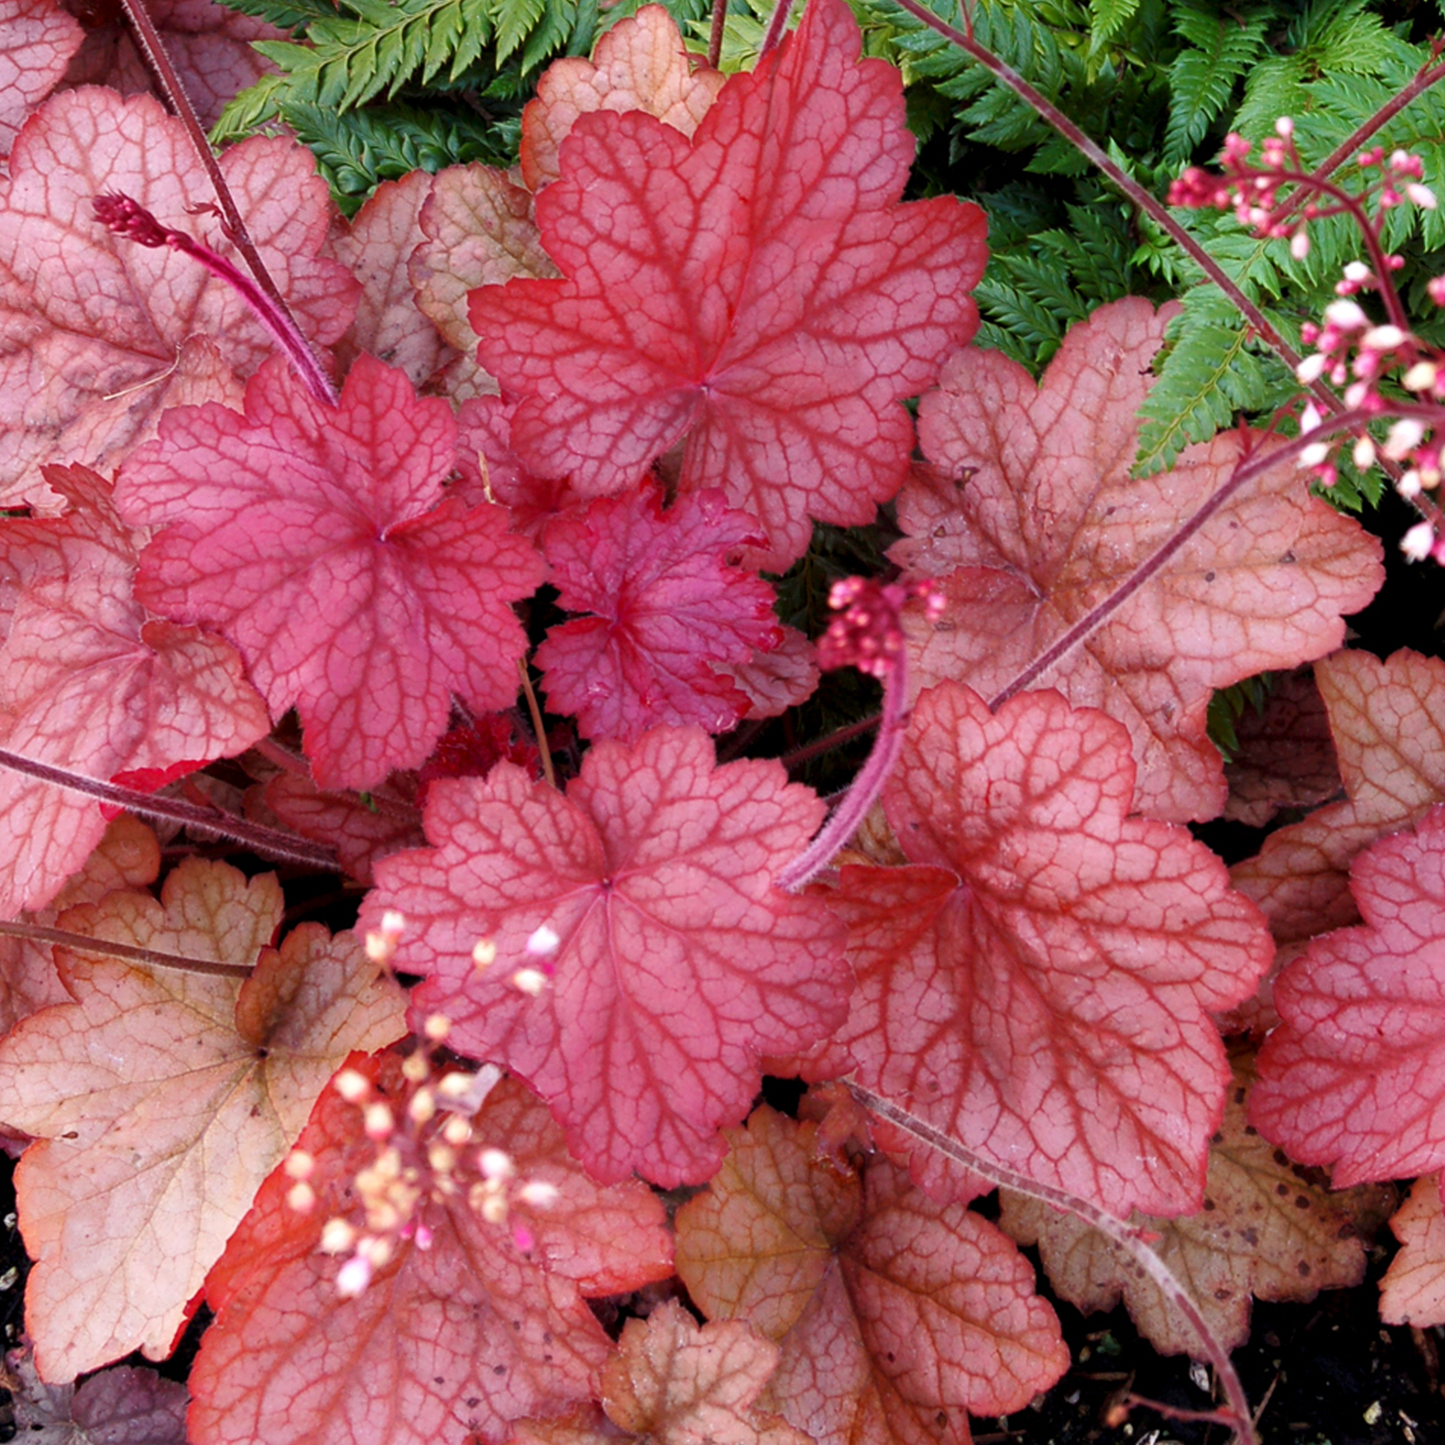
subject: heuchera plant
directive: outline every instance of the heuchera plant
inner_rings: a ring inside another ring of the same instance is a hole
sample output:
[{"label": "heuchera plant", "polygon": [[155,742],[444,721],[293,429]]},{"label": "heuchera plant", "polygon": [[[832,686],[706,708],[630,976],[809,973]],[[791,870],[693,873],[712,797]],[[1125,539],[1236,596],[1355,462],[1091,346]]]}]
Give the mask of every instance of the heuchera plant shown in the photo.
[{"label": "heuchera plant", "polygon": [[[1445,561],[1437,506],[1445,364],[1412,330],[1381,237],[1380,208],[1435,205],[1413,157],[1364,151],[1365,188],[1304,169],[1285,122],[1259,152],[1231,137],[1220,176],[1187,172],[1170,200],[1223,209],[1302,255],[1321,216],[1354,215],[1364,245],[1297,370],[1309,404],[1185,450],[1169,472],[1132,476],[1138,419],[1173,309],[1131,297],[1073,328],[1041,378],[971,342],[987,248],[983,212],[957,199],[902,200],[913,154],[897,71],[867,58],[845,0],[811,0],[793,35],[781,6],[754,69],[723,81],[653,5],[545,74],[524,116],[519,173],[467,166],[386,185],[344,226],[297,144],[253,138],[212,160],[185,101],[54,86],[79,36],[47,0],[0,9],[0,51],[23,79],[0,118],[0,501],[0,1123],[16,1140],[31,1349],[13,1377],[37,1420],[71,1407],[44,1394],[135,1351],[164,1360],[203,1303],[213,1314],[188,1381],[193,1445],[454,1445],[618,1439],[966,1445],[969,1414],[1016,1411],[1062,1376],[1069,1352],[1015,1240],[1038,1244],[1058,1294],[1093,1308],[1124,1296],[1150,1339],[1215,1363],[1226,1424],[1254,1438],[1227,1352],[1247,1334],[1249,1297],[1296,1298],[1360,1278],[1374,1182],[1416,1176],[1382,1306],[1387,1320],[1445,1320],[1445,1246],[1436,1173],[1444,1167],[1445,665],[1338,650],[1384,575],[1378,543],[1308,487],[1332,482],[1341,445],[1422,509],[1404,550]],[[833,809],[736,730],[804,702],[824,670],[851,665],[883,684],[873,754]],[[836,618],[817,644],[777,620],[772,575],[806,555],[815,524],[868,526],[888,503],[899,526],[887,573],[835,586]],[[1254,756],[1289,755],[1231,785],[1205,724],[1215,689],[1315,661],[1316,692],[1290,682]],[[1233,874],[1184,824],[1331,796],[1336,758],[1344,796],[1280,829]],[[1187,247],[1189,234],[976,39],[900,0],[1019,92]],[[335,933],[286,909],[312,879],[341,879],[360,921]],[[764,1074],[808,1082],[795,1118],[756,1103]],[[117,1374],[75,1406],[146,1394]],[[171,74],[152,23],[134,11],[143,46]],[[1001,1225],[969,1205],[1003,1184]],[[1299,1164],[1332,1166],[1337,1194],[1303,1178]]]}]

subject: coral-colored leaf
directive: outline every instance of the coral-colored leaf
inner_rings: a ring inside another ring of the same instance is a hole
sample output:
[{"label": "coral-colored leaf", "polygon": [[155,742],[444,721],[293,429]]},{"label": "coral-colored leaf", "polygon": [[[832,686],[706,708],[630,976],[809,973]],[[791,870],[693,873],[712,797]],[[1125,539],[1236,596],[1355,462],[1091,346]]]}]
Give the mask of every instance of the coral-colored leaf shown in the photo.
[{"label": "coral-colored leaf", "polygon": [[145,1368],[120,1366],[94,1374],[77,1389],[73,1384],[48,1385],[41,1381],[28,1350],[15,1350],[6,1354],[6,1389],[11,1394],[14,1426],[29,1445],[186,1445],[187,1387]]},{"label": "coral-colored leaf", "polygon": [[772,587],[730,561],[745,545],[762,542],[750,517],[728,509],[720,491],[685,496],[664,514],[656,489],[646,487],[595,502],[583,513],[558,518],[548,526],[542,543],[563,608],[593,615],[554,626],[536,653],[552,711],[576,715],[581,735],[634,739],[651,726],[696,724],[715,734],[730,731],[748,710],[749,699],[717,664],[742,664],[778,645],[783,635],[774,615]]},{"label": "coral-colored leaf", "polygon": [[810,1436],[753,1407],[780,1360],[780,1349],[744,1322],[716,1321],[700,1327],[675,1299],[664,1302],[645,1320],[629,1320],[619,1342],[619,1352],[603,1370],[602,1402],[610,1419],[627,1431],[667,1445],[812,1445]]},{"label": "coral-colored leaf", "polygon": [[[376,1148],[362,1133],[359,1111],[327,1090],[298,1144],[317,1162],[310,1178],[318,1203],[304,1216],[285,1203],[291,1180],[279,1172],[266,1183],[207,1284],[207,1298],[217,1313],[192,1372],[191,1440],[200,1445],[456,1445],[478,1441],[501,1445],[513,1419],[565,1410],[592,1397],[610,1346],[582,1296],[630,1290],[667,1275],[672,1264],[661,1202],[637,1181],[605,1188],[595,1185],[569,1156],[544,1107],[520,1085],[507,1080],[494,1087],[471,1122],[474,1140],[506,1149],[520,1178],[545,1180],[560,1192],[551,1206],[528,1214],[536,1245],[523,1253],[507,1225],[488,1223],[467,1199],[468,1189],[425,1197],[419,1219],[431,1233],[427,1249],[405,1238],[358,1299],[337,1298],[337,1261],[317,1250],[323,1220],[353,1213],[356,1173],[373,1162]],[[400,1093],[399,1059],[381,1064],[382,1095]]]},{"label": "coral-colored leaf", "polygon": [[[150,250],[117,239],[95,221],[91,201],[99,194],[119,192],[132,196],[164,222],[197,230],[221,254],[235,255],[216,225],[188,219],[188,208],[211,189],[181,124],[147,96],[124,101],[110,91],[90,88],[55,96],[26,124],[11,153],[8,176],[0,180],[0,494],[10,500],[37,486],[31,470],[39,463],[79,461],[108,469],[153,431],[162,409],[180,402],[232,401],[239,377],[248,376],[273,349],[272,339],[236,293],[189,258],[168,249]],[[278,139],[252,139],[227,151],[220,164],[258,248],[309,338],[322,344],[337,340],[349,323],[357,287],[341,265],[320,256],[329,221],[329,195],[304,147]]]},{"label": "coral-colored leaf", "polygon": [[1230,792],[1224,814],[1225,818],[1262,828],[1280,808],[1313,808],[1339,791],[1341,781],[1326,710],[1310,669],[1301,669],[1276,679],[1261,714],[1250,706],[1234,726],[1239,748],[1224,769]]},{"label": "coral-colored leaf", "polygon": [[852,1015],[836,1038],[857,1061],[859,1082],[915,1112],[983,1157],[1123,1215],[1136,1205],[1159,1215],[1188,1212],[1202,1201],[1207,1141],[1221,1118],[1228,1073],[1221,1040],[1208,1014],[1247,997],[1273,952],[1256,908],[1229,889],[1222,863],[1178,826],[1129,817],[1135,782],[1124,728],[1093,709],[1074,710],[1055,692],[1023,694],[992,715],[980,698],[955,683],[922,694],[883,806],[911,867],[844,869],[840,903],[850,923],[850,952],[859,976]]},{"label": "coral-colored leaf", "polygon": [[580,115],[597,111],[644,111],[690,137],[716,98],[726,77],[688,54],[675,21],[660,5],[646,5],[614,27],[598,42],[591,61],[572,56],[553,62],[540,79],[535,97],[523,110],[520,161],[524,182],[534,193],[558,177],[558,151]]},{"label": "coral-colored leaf", "polygon": [[1411,831],[1379,841],[1354,860],[1350,886],[1365,924],[1319,936],[1275,981],[1274,1001],[1283,1022],[1268,1038],[1259,1058],[1260,1082],[1251,1099],[1251,1123],[1303,1163],[1332,1165],[1336,1185],[1415,1176],[1445,1166],[1445,836],[1445,808],[1435,808]]},{"label": "coral-colored leaf", "polygon": [[[821,899],[783,894],[771,880],[805,846],[821,821],[822,807],[808,789],[787,784],[778,764],[746,761],[716,767],[711,742],[700,730],[656,729],[631,746],[605,741],[593,746],[565,796],[503,763],[486,780],[433,783],[424,818],[431,849],[383,859],[361,920],[376,928],[383,908],[400,909],[407,921],[397,966],[429,976],[414,998],[418,1013],[442,1012],[454,1022],[449,1042],[471,1057],[497,1060],[529,1080],[551,1104],[576,1154],[600,1179],[619,1180],[635,1170],[665,1185],[708,1178],[724,1153],[717,1129],[744,1117],[760,1081],[759,1056],[807,1047],[842,1019],[849,985],[840,929]],[[518,967],[540,963],[552,972],[540,997],[524,993],[511,980]],[[556,950],[529,957],[527,943],[544,926],[557,936]],[[479,972],[471,953],[482,938],[496,944],[497,961]]]},{"label": "coral-colored leaf", "polygon": [[1058,1379],[1070,1363],[1052,1309],[1034,1294],[1031,1270],[1002,1232],[957,1204],[938,1205],[910,1186],[885,1159],[874,1158],[861,1182],[851,1167],[816,1150],[816,1126],[798,1124],[763,1107],[744,1129],[730,1130],[731,1152],[710,1188],[678,1211],[678,1270],[692,1297],[710,1317],[747,1320],[782,1346],[782,1362],[761,1402],[825,1445],[968,1445],[967,1412],[993,1415],[1018,1408]]},{"label": "coral-colored leaf", "polygon": [[539,475],[564,476],[589,497],[626,490],[686,433],[683,491],[722,486],[731,504],[759,518],[770,541],[761,564],[780,570],[807,548],[811,516],[843,524],[866,522],[903,481],[914,437],[902,400],[930,383],[944,354],[973,335],[977,314],[968,293],[985,260],[983,215],[949,197],[899,205],[912,156],[896,69],[859,56],[858,28],[842,0],[812,0],[802,26],[753,72],[731,77],[691,140],[648,114],[599,112],[580,117],[563,149],[562,176],[537,197],[541,239],[567,279],[515,282],[472,292],[471,313],[483,363],[520,402],[512,434],[517,453]]},{"label": "coral-colored leaf", "polygon": [[[899,500],[900,524],[914,538],[891,555],[921,576],[951,572],[942,585],[948,606],[931,622],[917,604],[911,620],[910,672],[915,687],[953,678],[990,696],[1125,580],[1235,469],[1245,446],[1237,433],[1185,451],[1172,472],[1132,480],[1138,409],[1150,387],[1149,368],[1171,313],[1134,297],[1102,308],[1071,330],[1038,387],[1023,368],[996,351],[964,351],[947,364],[940,389],[920,402],[920,440],[937,473],[914,481]],[[1338,648],[1344,634],[1343,615],[1365,606],[1383,579],[1379,544],[1353,521],[1306,494],[1294,463],[1284,463],[1251,484],[1204,527],[1153,581],[1043,679],[1079,705],[1099,706],[1129,726],[1140,774],[1135,809],[1173,822],[1215,817],[1227,798],[1219,754],[1206,735],[1206,709],[1214,690],[1266,669],[1292,667]]]},{"label": "coral-colored leaf", "polygon": [[1233,883],[1260,905],[1281,945],[1354,922],[1359,918],[1348,884],[1350,861],[1367,845],[1384,834],[1420,818],[1434,804],[1445,801],[1445,662],[1402,649],[1384,662],[1363,651],[1343,651],[1315,665],[1315,677],[1329,715],[1331,730],[1349,801],[1324,806],[1302,821],[1271,833],[1258,856],[1234,866]]},{"label": "coral-colored leaf", "polygon": [[799,629],[784,625],[782,639],[776,648],[766,651],[755,651],[747,661],[721,665],[718,670],[731,677],[749,700],[749,717],[754,719],[778,716],[808,699],[816,689],[820,675],[814,646]]},{"label": "coral-colored leaf", "polygon": [[433,178],[419,169],[399,180],[382,183],[367,201],[334,245],[334,254],[354,273],[362,288],[354,323],[338,348],[339,361],[346,370],[358,354],[369,354],[404,371],[412,384],[419,387],[441,368],[462,359],[418,308],[408,269],[409,259],[425,239],[418,217],[432,190]]},{"label": "coral-colored leaf", "polygon": [[[1222,1126],[1212,1141],[1203,1210],[1174,1220],[1135,1215],[1132,1222],[1150,1235],[1151,1245],[1181,1281],[1221,1345],[1232,1350],[1248,1339],[1251,1295],[1264,1300],[1311,1301],[1320,1290],[1359,1284],[1366,1267],[1365,1239],[1392,1208],[1394,1191],[1366,1185],[1344,1192],[1331,1191],[1321,1173],[1292,1163],[1245,1123],[1245,1102],[1252,1075],[1252,1061],[1246,1053],[1234,1059],[1234,1079]],[[1039,1244],[1045,1270],[1057,1293],[1086,1313],[1114,1308],[1122,1295],[1140,1332],[1162,1353],[1202,1355],[1199,1338],[1128,1255],[1083,1221],[1030,1198],[1004,1190],[1000,1226],[1022,1245]]]},{"label": "coral-colored leaf", "polygon": [[275,715],[297,705],[317,783],[323,788],[372,786],[394,769],[418,766],[445,730],[452,691],[482,712],[511,704],[526,639],[509,605],[533,591],[542,578],[542,562],[523,539],[508,533],[503,510],[442,501],[442,481],[452,467],[456,429],[445,401],[418,398],[402,374],[364,357],[352,368],[337,410],[311,399],[278,357],[248,384],[244,417],[219,407],[173,410],[162,420],[160,437],[127,461],[116,496],[123,513],[136,522],[164,528],[143,554],[138,590],[149,605],[173,618],[206,622],[234,642]]},{"label": "coral-colored leaf", "polygon": [[38,1136],[16,1172],[20,1220],[27,1248],[37,1260],[27,1292],[27,1319],[40,1371],[49,1380],[69,1379],[137,1348],[164,1359],[203,1281],[263,1181],[299,1133],[312,1101],[350,1049],[382,1046],[402,1033],[401,997],[348,933],[332,938],[317,924],[302,925],[274,949],[269,946],[283,910],[280,888],[271,874],[250,881],[226,864],[188,858],[167,879],[160,903],[145,893],[117,893],[61,915],[61,928],[201,961],[256,966],[248,980],[62,954],[63,976],[75,1000],[27,1018],[0,1046],[0,1115],[9,1127]]},{"label": "coral-colored leaf", "polygon": [[1406,1202],[1389,1222],[1402,1246],[1381,1282],[1380,1313],[1386,1324],[1409,1324],[1421,1329],[1445,1322],[1445,1212],[1442,1208],[1438,1175],[1430,1174],[1416,1181]]},{"label": "coral-colored leaf", "polygon": [[[264,735],[270,725],[262,701],[242,675],[241,660],[228,644],[199,630],[151,619],[132,596],[137,544],[112,511],[109,484],[84,468],[50,469],[52,482],[70,493],[75,508],[64,517],[0,522],[0,546],[24,582],[0,656],[0,744],[23,756],[105,781],[124,774],[197,765],[242,751]],[[107,820],[93,799],[8,770],[0,779],[0,915],[44,907],[100,841]]]},{"label": "coral-colored leaf", "polygon": [[55,0],[0,0],[0,155],[8,152],[21,124],[65,74],[67,65],[83,38],[83,31],[75,19]]}]

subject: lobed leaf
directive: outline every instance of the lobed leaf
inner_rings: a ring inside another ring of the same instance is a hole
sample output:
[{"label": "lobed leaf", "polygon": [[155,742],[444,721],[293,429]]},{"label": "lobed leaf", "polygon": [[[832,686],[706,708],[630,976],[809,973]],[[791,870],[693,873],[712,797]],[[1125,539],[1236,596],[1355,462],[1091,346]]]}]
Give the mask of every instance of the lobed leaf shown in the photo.
[{"label": "lobed leaf", "polygon": [[[982,700],[959,684],[943,684],[920,695],[883,806],[909,867],[845,867],[839,896],[858,982],[849,1019],[809,1076],[832,1077],[853,1063],[859,1083],[909,1109],[984,1158],[1125,1216],[1132,1207],[1167,1216],[1197,1209],[1202,1199],[1208,1138],[1219,1125],[1228,1077],[1222,1043],[1209,1015],[1249,996],[1273,952],[1257,909],[1229,889],[1222,863],[1180,828],[1130,816],[1134,784],[1125,731],[1097,711],[1071,708],[1057,693],[1023,693],[991,715]],[[917,1155],[914,1170],[932,1170],[931,1156]]]},{"label": "lobed leaf", "polygon": [[[806,845],[822,820],[822,805],[804,788],[787,784],[778,764],[748,761],[716,766],[710,739],[698,729],[655,729],[630,746],[604,740],[591,747],[565,797],[504,762],[485,779],[432,783],[423,820],[432,848],[380,860],[361,926],[376,927],[383,908],[399,909],[406,920],[397,966],[427,976],[414,996],[419,1018],[440,1011],[452,1021],[451,1044],[472,1057],[504,1063],[548,1099],[576,1154],[598,1179],[617,1181],[636,1171],[666,1186],[709,1178],[724,1151],[716,1130],[743,1117],[759,1085],[761,1055],[793,1053],[822,1038],[843,1016],[848,985],[841,930],[822,899],[784,894],[771,881]],[[523,992],[510,980],[522,965],[547,968],[551,975],[539,997]],[[497,962],[479,971],[471,955],[481,939],[495,945]],[[528,942],[544,926],[557,939],[554,951],[528,954]]]},{"label": "lobed leaf", "polygon": [[813,0],[802,24],[754,73],[731,77],[691,140],[648,114],[597,112],[579,118],[563,151],[562,176],[537,198],[542,241],[566,279],[516,281],[471,292],[470,313],[483,364],[519,402],[512,444],[532,472],[569,479],[584,496],[612,494],[637,485],[655,460],[686,435],[682,491],[722,486],[732,505],[760,519],[770,542],[755,561],[779,571],[807,548],[811,517],[844,524],[866,522],[903,481],[912,444],[911,422],[899,403],[929,383],[946,351],[971,337],[978,319],[968,292],[985,262],[981,213],[948,197],[899,205],[912,153],[896,70],[859,58],[858,29],[842,0]]},{"label": "lobed leaf", "polygon": [[153,1359],[167,1356],[205,1278],[264,1179],[292,1145],[317,1094],[351,1049],[382,1046],[402,1033],[401,994],[367,959],[356,939],[306,923],[271,948],[283,907],[274,874],[250,880],[226,864],[191,857],[169,874],[159,902],[145,893],[115,893],[61,915],[61,928],[204,961],[256,967],[246,980],[63,954],[63,977],[76,1002],[48,1008],[22,1022],[0,1045],[0,1117],[13,1129],[37,1136],[16,1172],[21,1229],[35,1264],[27,1297],[27,1321],[42,1378],[64,1381],[141,1347]]},{"label": "lobed leaf", "polygon": [[248,384],[244,416],[216,406],[172,410],[163,418],[160,438],[134,455],[123,469],[117,501],[127,516],[159,531],[142,556],[138,587],[147,604],[176,619],[203,620],[234,642],[275,716],[297,705],[316,782],[322,788],[374,786],[394,769],[419,766],[446,728],[453,691],[481,712],[511,705],[526,640],[509,604],[535,590],[543,568],[529,544],[509,532],[504,510],[443,500],[442,482],[454,463],[456,429],[445,401],[418,398],[403,375],[365,356],[350,371],[337,409],[313,400],[278,359]]}]

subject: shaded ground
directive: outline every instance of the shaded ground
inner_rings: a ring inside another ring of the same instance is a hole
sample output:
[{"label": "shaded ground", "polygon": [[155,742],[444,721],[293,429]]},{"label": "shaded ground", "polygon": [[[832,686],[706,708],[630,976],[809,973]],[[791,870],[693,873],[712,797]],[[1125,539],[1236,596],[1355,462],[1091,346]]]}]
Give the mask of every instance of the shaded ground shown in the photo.
[{"label": "shaded ground", "polygon": [[[1441,1357],[1445,1331],[1382,1326],[1379,1320],[1377,1281],[1388,1259],[1382,1249],[1366,1283],[1352,1290],[1326,1292],[1310,1305],[1255,1305],[1251,1338],[1233,1357],[1256,1412],[1262,1445],[1437,1445],[1445,1440],[1445,1395],[1442,1391]],[[1129,1391],[1186,1410],[1209,1409],[1208,1393],[1191,1382],[1189,1361],[1159,1358],[1137,1335],[1124,1309],[1083,1320],[1071,1306],[1058,1307],[1076,1365],[1039,1405],[998,1421],[975,1421],[975,1445],[1227,1445],[1230,1433],[1221,1426],[1171,1420],[1137,1407],[1124,1425],[1105,1424],[1110,1407]]]}]

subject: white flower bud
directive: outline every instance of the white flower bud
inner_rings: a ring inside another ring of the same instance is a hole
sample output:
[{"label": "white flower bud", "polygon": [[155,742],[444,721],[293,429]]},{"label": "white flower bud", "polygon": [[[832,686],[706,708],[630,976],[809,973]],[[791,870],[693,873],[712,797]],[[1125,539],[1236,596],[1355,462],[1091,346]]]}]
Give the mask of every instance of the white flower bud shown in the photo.
[{"label": "white flower bud", "polygon": [[1356,468],[1361,471],[1367,471],[1374,464],[1376,457],[1376,450],[1372,439],[1367,436],[1362,436],[1355,442],[1352,453],[1352,459]]},{"label": "white flower bud", "polygon": [[1414,392],[1421,392],[1429,390],[1434,386],[1437,375],[1437,367],[1432,361],[1421,360],[1408,369],[1402,381],[1403,386],[1408,390]]},{"label": "white flower bud", "polygon": [[1400,549],[1407,559],[1414,562],[1423,561],[1429,556],[1435,540],[1435,532],[1432,524],[1428,522],[1420,522],[1410,529],[1401,540]]},{"label": "white flower bud", "polygon": [[1314,353],[1307,357],[1296,367],[1295,374],[1300,384],[1310,386],[1322,376],[1329,364],[1329,358],[1322,353]]},{"label": "white flower bud", "polygon": [[[1360,306],[1353,301],[1345,300],[1337,300],[1329,304],[1324,311],[1325,320],[1340,330],[1350,331],[1364,328],[1369,325],[1369,319]],[[1353,263],[1345,268],[1346,279],[1352,279],[1351,274],[1352,267],[1360,263]],[[1366,267],[1365,274],[1370,275]]]},{"label": "white flower bud", "polygon": [[1420,444],[1425,434],[1425,429],[1422,423],[1410,416],[1397,420],[1393,425],[1381,450],[1386,457],[1392,460],[1402,460]]},{"label": "white flower bud", "polygon": [[1381,352],[1394,350],[1406,341],[1407,335],[1400,327],[1390,324],[1373,327],[1361,338],[1361,346],[1366,349]]}]

